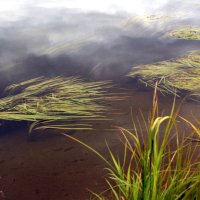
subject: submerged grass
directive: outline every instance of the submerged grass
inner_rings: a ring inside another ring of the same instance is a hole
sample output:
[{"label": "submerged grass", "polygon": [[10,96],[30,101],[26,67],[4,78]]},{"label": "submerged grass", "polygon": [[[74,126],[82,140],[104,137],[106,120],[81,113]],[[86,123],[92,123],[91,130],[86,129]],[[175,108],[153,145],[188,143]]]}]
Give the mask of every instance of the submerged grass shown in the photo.
[{"label": "submerged grass", "polygon": [[[173,104],[171,112],[168,116],[160,116],[158,113],[158,101],[155,94],[151,117],[146,123],[145,119],[146,135],[143,137],[140,135],[145,134],[139,131],[136,124],[134,124],[135,131],[131,132],[125,129],[121,128],[121,132],[124,138],[124,155],[122,159],[112,153],[108,146],[108,150],[112,161],[109,161],[102,155],[93,148],[71,136],[64,134],[63,135],[76,141],[88,148],[103,160],[108,166],[108,177],[106,181],[108,185],[108,189],[100,194],[93,193],[91,199],[108,200],[106,199],[125,200],[189,200],[187,199],[194,200],[200,199],[200,175],[199,171],[200,165],[200,159],[198,150],[199,146],[198,143],[194,143],[179,135],[177,124],[181,119],[192,127],[196,134],[200,127],[195,127],[192,123],[183,118],[178,116],[178,110],[175,112],[175,103]],[[190,134],[193,136],[194,133]]]},{"label": "submerged grass", "polygon": [[[44,78],[40,77],[17,84],[13,84],[5,89],[9,95],[0,99],[0,120],[23,121],[35,122],[31,125],[31,129],[37,126],[39,128],[70,129],[92,129],[92,121],[106,119],[105,112],[108,108],[106,102],[111,98],[111,94],[108,94],[108,90],[112,87],[109,82],[85,82],[79,78],[74,77],[66,78],[61,77],[49,78]],[[112,96],[112,98],[117,98],[117,96]]]},{"label": "submerged grass", "polygon": [[141,65],[132,68],[132,71],[127,76],[132,77],[139,79],[141,83],[154,88],[156,82],[158,82],[158,90],[166,93],[175,94],[176,89],[178,95],[183,92],[187,92],[193,98],[200,97],[200,51],[196,51],[184,56],[176,59],[159,62],[153,64]]}]

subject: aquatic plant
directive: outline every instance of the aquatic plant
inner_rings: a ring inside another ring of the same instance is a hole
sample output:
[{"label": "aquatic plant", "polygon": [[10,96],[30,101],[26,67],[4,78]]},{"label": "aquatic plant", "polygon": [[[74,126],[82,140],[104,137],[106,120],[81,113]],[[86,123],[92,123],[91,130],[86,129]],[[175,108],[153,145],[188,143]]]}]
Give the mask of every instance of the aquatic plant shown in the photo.
[{"label": "aquatic plant", "polygon": [[[195,99],[200,97],[200,51],[193,51],[187,55],[175,59],[163,61],[151,64],[135,66],[133,67],[131,72],[127,76],[132,77],[139,79],[140,83],[144,83],[147,86],[154,87],[156,82],[158,81],[158,89],[162,92],[174,94],[174,93],[179,94],[183,92],[186,92]],[[168,35],[172,37],[180,39],[195,40],[200,40],[200,27],[181,27],[171,31]]]},{"label": "aquatic plant", "polygon": [[106,102],[112,98],[117,98],[117,96],[113,96],[107,91],[112,87],[109,81],[94,82],[85,82],[79,78],[73,77],[66,78],[62,77],[48,78],[41,77],[16,84],[14,84],[6,88],[6,92],[10,95],[0,99],[0,120],[21,121],[26,121],[33,122],[29,131],[34,127],[41,128],[68,129],[72,130],[75,129],[92,129],[92,125],[93,121],[106,119],[105,112],[108,108]]},{"label": "aquatic plant", "polygon": [[131,72],[127,75],[130,77],[136,78],[142,83],[146,85],[154,88],[156,82],[158,82],[158,90],[162,92],[167,93],[174,94],[176,89],[176,94],[178,95],[183,92],[189,93],[191,98],[199,98],[200,96],[200,51],[196,51],[184,56],[176,59],[159,62],[151,64],[135,66],[133,67]]},{"label": "aquatic plant", "polygon": [[174,30],[169,33],[169,36],[179,39],[194,40],[200,40],[200,28],[198,27],[182,27],[178,28]]},{"label": "aquatic plant", "polygon": [[121,158],[112,153],[112,152],[108,146],[108,150],[111,157],[111,161],[109,161],[97,151],[86,144],[67,134],[62,134],[66,137],[76,141],[83,145],[92,151],[103,160],[107,164],[108,176],[106,181],[108,185],[108,189],[100,194],[92,193],[91,199],[95,199],[104,200],[108,199],[123,200],[177,200],[200,199],[200,175],[199,171],[200,163],[200,158],[197,151],[199,147],[198,143],[192,143],[192,141],[184,137],[182,130],[180,133],[177,125],[180,120],[192,126],[194,131],[191,135],[192,138],[199,128],[178,115],[178,108],[175,112],[175,103],[173,103],[171,113],[167,116],[158,115],[158,100],[156,96],[154,96],[153,108],[150,119],[143,121],[146,128],[146,135],[141,128],[141,124],[134,124],[134,132],[131,132],[123,128],[120,129],[124,139],[124,151],[123,158]]}]

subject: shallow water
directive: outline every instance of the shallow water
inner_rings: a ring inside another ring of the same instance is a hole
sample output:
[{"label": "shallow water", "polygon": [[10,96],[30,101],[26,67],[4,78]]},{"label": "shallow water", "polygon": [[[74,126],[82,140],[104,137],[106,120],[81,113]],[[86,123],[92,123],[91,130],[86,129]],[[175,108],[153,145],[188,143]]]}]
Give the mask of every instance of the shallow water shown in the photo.
[{"label": "shallow water", "polygon": [[[102,192],[105,188],[105,183],[103,178],[107,172],[103,169],[107,166],[100,159],[89,150],[76,143],[53,132],[46,131],[44,132],[34,133],[34,141],[30,142],[27,141],[27,133],[24,126],[9,131],[1,133],[0,138],[0,170],[1,178],[0,183],[7,198],[13,200],[47,200],[45,199],[54,200],[84,200],[89,199],[90,194],[87,189],[97,192]],[[141,110],[146,118],[152,103],[152,92],[146,91],[139,91],[133,88],[129,88],[126,93],[131,96],[123,102],[113,102],[112,108],[119,109],[121,114],[116,115],[111,113],[109,117],[114,120],[107,122],[100,122],[95,125],[96,130],[92,131],[76,131],[73,136],[85,142],[93,147],[109,159],[108,153],[105,141],[106,140],[112,150],[119,155],[123,154],[123,146],[121,140],[122,134],[114,127],[119,126],[132,130],[132,117],[135,122]],[[180,112],[182,116],[191,119],[194,117],[200,118],[200,105],[195,103],[185,102]],[[173,97],[169,98],[160,95],[160,111],[169,113]],[[180,133],[189,132],[189,127],[183,127]],[[177,104],[181,103],[178,99]]]},{"label": "shallow water", "polygon": [[[130,6],[123,6],[119,3],[114,7],[99,6],[100,11],[92,2],[90,9],[80,6],[73,8],[74,2],[65,7],[64,0],[59,7],[52,1],[44,1],[37,2],[24,0],[19,3],[12,4],[15,12],[9,6],[11,0],[7,0],[8,7],[0,12],[0,86],[1,96],[4,88],[9,84],[40,76],[65,76],[80,75],[89,80],[113,80],[117,85],[115,91],[120,92],[122,87],[126,89],[126,95],[129,96],[125,102],[113,102],[113,107],[120,109],[121,115],[112,115],[113,121],[109,122],[103,122],[96,124],[96,132],[76,132],[75,136],[93,146],[103,154],[107,156],[105,138],[113,150],[121,152],[120,135],[117,131],[109,131],[116,126],[121,126],[131,129],[131,107],[135,121],[141,109],[147,117],[152,105],[152,91],[145,91],[137,88],[137,83],[126,77],[132,66],[160,61],[183,55],[188,51],[200,49],[200,41],[186,41],[167,37],[166,33],[177,26],[186,25],[199,25],[200,15],[198,11],[198,1],[177,1],[164,1],[158,6],[149,5],[148,1],[143,0],[137,9]],[[0,136],[0,186],[9,200],[67,200],[81,200],[88,199],[86,188],[99,192],[106,188],[102,178],[105,174],[103,170],[104,164],[94,155],[86,149],[71,141],[52,133],[36,134],[36,140],[31,143],[27,142],[26,127],[20,124],[17,128],[14,124],[10,129],[5,129]],[[185,102],[181,110],[181,114],[189,119],[195,117],[199,118],[200,104],[193,102]],[[160,96],[161,111],[169,112],[173,97]]]}]

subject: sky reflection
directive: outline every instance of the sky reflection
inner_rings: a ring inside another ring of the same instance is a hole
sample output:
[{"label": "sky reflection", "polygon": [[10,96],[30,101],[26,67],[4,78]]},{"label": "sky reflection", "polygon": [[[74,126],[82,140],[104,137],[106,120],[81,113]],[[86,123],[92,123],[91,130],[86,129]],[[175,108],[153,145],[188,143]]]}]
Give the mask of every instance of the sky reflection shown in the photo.
[{"label": "sky reflection", "polygon": [[174,27],[188,25],[198,26],[200,17],[199,10],[200,6],[197,0],[190,1],[154,0],[150,4],[148,0],[136,1],[116,1],[111,0],[103,2],[87,0],[83,1],[79,0],[56,1],[52,0],[20,0],[18,1],[8,0],[4,2],[0,2],[0,78],[2,87],[12,82],[19,81],[38,76],[70,75],[81,75],[91,79],[119,79],[125,76],[133,65],[150,63],[176,57],[182,55],[191,50],[199,49],[200,45],[199,41],[190,41],[178,40],[167,37],[166,33],[174,28]]}]

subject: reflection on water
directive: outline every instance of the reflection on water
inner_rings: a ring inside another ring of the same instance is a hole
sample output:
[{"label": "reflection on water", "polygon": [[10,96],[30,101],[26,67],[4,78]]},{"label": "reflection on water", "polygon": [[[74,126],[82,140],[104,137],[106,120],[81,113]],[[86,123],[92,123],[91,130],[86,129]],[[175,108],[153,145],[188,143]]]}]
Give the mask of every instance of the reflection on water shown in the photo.
[{"label": "reflection on water", "polygon": [[[18,82],[40,76],[50,77],[60,75],[68,76],[75,75],[80,75],[89,80],[111,79],[119,82],[125,79],[133,66],[149,64],[185,55],[187,51],[200,49],[200,41],[189,41],[168,37],[166,33],[178,26],[200,26],[199,0],[139,0],[111,0],[101,1],[96,5],[97,1],[87,0],[16,0],[1,0],[0,5],[0,95],[5,86],[13,82]],[[55,134],[34,134],[39,140],[33,143],[27,143],[25,129],[18,133],[19,128],[24,128],[27,124],[12,122],[4,125],[5,129],[1,135],[0,145],[1,183],[7,199],[33,200],[38,199],[85,199],[89,197],[84,188],[102,190],[101,185],[96,184],[104,176],[100,173],[103,166],[93,154],[70,140],[64,140]],[[112,102],[113,109],[123,111],[119,116],[109,111],[110,116],[113,120],[106,122],[95,124],[97,131],[92,133],[84,132],[76,133],[76,137],[94,147],[102,154],[107,156],[105,140],[117,150],[123,152],[119,147],[118,134],[115,130],[110,134],[110,128],[121,126],[132,130],[132,120],[137,121],[141,111],[147,117],[152,103],[152,93],[130,89],[129,85],[123,91],[128,98],[123,101]],[[188,119],[199,118],[199,104],[187,102],[183,104],[180,114]],[[169,114],[173,98],[166,98],[162,96],[160,100],[160,109]],[[121,94],[121,89],[115,87],[114,92]],[[186,127],[182,127],[181,134],[186,131]],[[10,129],[14,129],[13,135]]]},{"label": "reflection on water", "polygon": [[[23,7],[11,17],[8,11],[0,13],[0,72],[1,88],[12,82],[17,82],[42,75],[45,76],[64,75],[68,76],[75,75],[81,75],[93,80],[104,79],[112,79],[119,80],[130,71],[131,67],[140,64],[147,64],[184,55],[187,51],[192,50],[199,49],[200,42],[179,40],[167,37],[166,33],[177,26],[186,25],[198,25],[199,18],[197,2],[195,1],[188,3],[184,1],[180,4],[180,1],[165,1],[159,8],[145,7],[148,12],[141,16],[136,12],[136,8],[131,10],[126,10],[130,13],[120,12],[120,7],[113,15],[106,12],[97,12],[96,8],[91,12],[87,12],[76,9],[56,8],[51,7],[53,1],[40,1],[44,4],[38,2],[38,6],[26,1],[22,1],[21,4],[27,5]],[[43,4],[48,5],[50,6],[42,7]],[[175,4],[180,5],[175,8]]]}]

